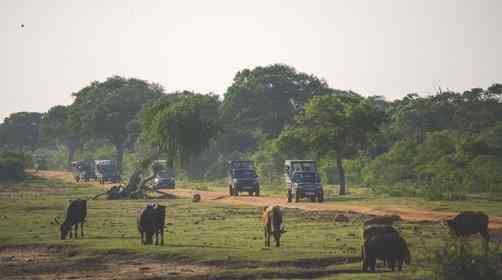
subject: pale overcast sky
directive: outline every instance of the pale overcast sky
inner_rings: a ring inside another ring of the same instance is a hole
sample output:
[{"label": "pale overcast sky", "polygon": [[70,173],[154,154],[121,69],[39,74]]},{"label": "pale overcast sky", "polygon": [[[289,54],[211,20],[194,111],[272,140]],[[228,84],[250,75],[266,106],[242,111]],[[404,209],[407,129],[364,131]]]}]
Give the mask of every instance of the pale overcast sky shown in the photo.
[{"label": "pale overcast sky", "polygon": [[140,78],[162,84],[169,91],[188,89],[200,92],[224,93],[238,70],[275,63],[287,63],[300,71],[314,74],[327,80],[332,88],[351,89],[363,95],[380,94],[391,100],[412,92],[426,94],[435,92],[438,87],[462,90],[474,87],[486,87],[496,82],[502,83],[502,0],[467,1],[425,0],[311,1],[272,1],[206,0],[194,1],[140,1],[66,0],[38,1],[0,0],[1,35],[0,54],[0,121],[10,113],[20,111],[45,111],[57,104],[68,104],[72,102],[71,94],[95,80],[101,81],[112,75]]}]

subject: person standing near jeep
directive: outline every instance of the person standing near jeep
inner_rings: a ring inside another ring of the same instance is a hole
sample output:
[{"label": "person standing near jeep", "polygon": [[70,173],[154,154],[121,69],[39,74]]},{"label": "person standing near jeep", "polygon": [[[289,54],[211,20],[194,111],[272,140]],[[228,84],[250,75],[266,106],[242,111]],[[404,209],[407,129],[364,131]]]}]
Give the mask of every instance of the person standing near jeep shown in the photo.
[{"label": "person standing near jeep", "polygon": [[238,196],[240,192],[248,192],[249,196],[250,195],[260,196],[260,191],[259,180],[254,167],[254,163],[251,161],[228,161],[228,168],[229,190],[230,196]]}]

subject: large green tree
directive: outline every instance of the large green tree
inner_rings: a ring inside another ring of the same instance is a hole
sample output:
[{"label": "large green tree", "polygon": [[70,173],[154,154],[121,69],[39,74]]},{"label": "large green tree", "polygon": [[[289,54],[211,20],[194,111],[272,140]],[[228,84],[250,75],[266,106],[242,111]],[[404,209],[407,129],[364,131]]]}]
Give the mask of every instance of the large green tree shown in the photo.
[{"label": "large green tree", "polygon": [[162,96],[164,90],[159,85],[146,82],[142,80],[132,78],[128,79],[117,76],[114,76],[103,82],[94,82],[73,95],[76,97],[72,107],[72,112],[70,117],[73,128],[79,130],[84,137],[89,138],[100,138],[105,139],[116,147],[116,159],[119,167],[121,167],[123,155],[126,149],[131,147],[134,143],[139,133],[139,128],[137,120],[137,114],[142,110],[143,105],[156,99]]},{"label": "large green tree", "polygon": [[232,84],[226,91],[221,112],[225,130],[225,137],[220,141],[224,149],[246,152],[254,148],[262,137],[276,137],[286,125],[293,123],[296,115],[303,110],[304,105],[312,96],[325,95],[335,92],[327,86],[326,82],[312,75],[299,72],[292,67],[280,63],[268,66],[241,70],[235,76]]},{"label": "large green tree", "polygon": [[40,139],[39,134],[39,130],[42,114],[34,112],[18,112],[10,115],[9,117],[5,118],[0,130],[0,145],[7,149],[12,149],[17,151],[34,150],[39,144]]},{"label": "large green tree", "polygon": [[144,110],[141,115],[142,141],[160,153],[165,154],[170,165],[172,166],[179,162],[181,167],[185,167],[190,159],[201,154],[209,145],[211,140],[215,138],[221,130],[218,120],[218,108],[220,103],[217,96],[194,94],[185,92],[185,94],[174,97],[166,96]]},{"label": "large green tree", "polygon": [[73,160],[75,153],[81,144],[81,138],[79,133],[80,132],[72,128],[70,121],[70,112],[71,108],[62,105],[58,105],[49,109],[49,111],[42,117],[41,128],[41,137],[47,142],[51,142],[57,145],[62,145],[66,147],[68,153],[67,162],[68,166]]},{"label": "large green tree", "polygon": [[340,195],[346,194],[346,186],[345,173],[342,160],[351,158],[357,155],[359,151],[367,147],[369,137],[372,133],[377,131],[383,117],[383,113],[374,106],[369,100],[356,96],[339,96],[317,96],[312,98],[305,107],[305,112],[299,121],[299,125],[305,130],[305,134],[312,149],[320,155],[333,154],[336,158],[337,167],[340,181]]}]

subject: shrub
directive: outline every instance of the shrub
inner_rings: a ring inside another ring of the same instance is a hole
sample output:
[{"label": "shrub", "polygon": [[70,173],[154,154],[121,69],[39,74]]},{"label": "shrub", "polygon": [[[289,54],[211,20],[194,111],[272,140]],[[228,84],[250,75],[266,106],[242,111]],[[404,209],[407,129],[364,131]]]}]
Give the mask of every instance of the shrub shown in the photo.
[{"label": "shrub", "polygon": [[499,259],[500,257],[496,254],[498,247],[493,251],[489,252],[485,255],[479,255],[475,254],[473,249],[466,241],[452,239],[441,249],[436,251],[432,257],[434,280],[469,280],[478,279],[489,280],[502,279],[502,267]]},{"label": "shrub", "polygon": [[0,152],[0,181],[9,181],[13,180],[15,181],[24,179],[25,175],[25,169],[31,165],[31,161],[30,157],[24,154],[19,153],[5,152]]}]

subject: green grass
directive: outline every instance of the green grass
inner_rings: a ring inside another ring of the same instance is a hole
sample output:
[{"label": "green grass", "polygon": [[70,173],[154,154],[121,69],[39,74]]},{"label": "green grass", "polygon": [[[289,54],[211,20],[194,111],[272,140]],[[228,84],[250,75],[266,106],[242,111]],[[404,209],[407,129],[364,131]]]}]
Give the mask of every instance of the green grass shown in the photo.
[{"label": "green grass", "polygon": [[[287,233],[283,235],[281,248],[263,249],[264,245],[259,208],[247,206],[231,206],[216,202],[203,202],[195,204],[187,199],[165,200],[159,202],[168,206],[166,242],[165,246],[144,246],[140,244],[136,227],[135,210],[148,201],[138,200],[108,201],[102,200],[89,201],[88,219],[85,239],[62,241],[58,239],[58,226],[52,223],[55,216],[62,221],[69,198],[90,198],[103,190],[90,185],[65,183],[61,181],[38,178],[31,178],[23,183],[0,185],[0,245],[43,244],[60,244],[76,246],[82,251],[81,257],[91,257],[101,253],[118,251],[140,255],[153,255],[168,262],[189,262],[194,264],[209,265],[222,268],[211,276],[230,279],[237,278],[274,278],[365,279],[426,279],[428,267],[426,253],[444,244],[447,234],[443,226],[431,223],[425,224],[402,223],[398,226],[410,244],[414,264],[402,273],[390,273],[386,270],[376,274],[360,273],[360,230],[363,217],[359,215],[351,215],[351,223],[339,224],[334,222],[335,212],[306,212],[295,209],[285,209],[285,221]],[[366,192],[354,192],[345,203],[360,203],[378,205],[394,198],[371,197]],[[225,189],[207,185],[210,190]],[[479,242],[476,238],[472,243],[477,247]],[[418,206],[421,202],[417,201],[413,204]]]}]

